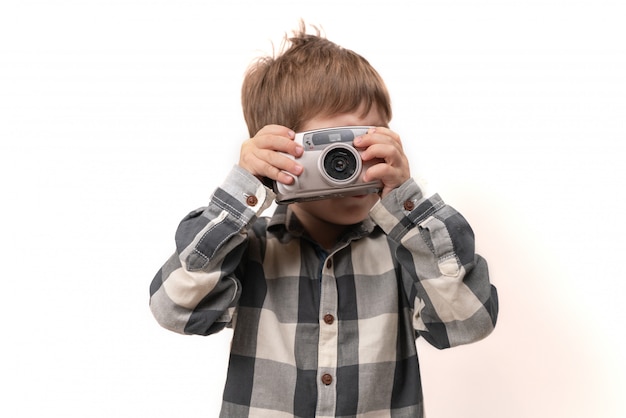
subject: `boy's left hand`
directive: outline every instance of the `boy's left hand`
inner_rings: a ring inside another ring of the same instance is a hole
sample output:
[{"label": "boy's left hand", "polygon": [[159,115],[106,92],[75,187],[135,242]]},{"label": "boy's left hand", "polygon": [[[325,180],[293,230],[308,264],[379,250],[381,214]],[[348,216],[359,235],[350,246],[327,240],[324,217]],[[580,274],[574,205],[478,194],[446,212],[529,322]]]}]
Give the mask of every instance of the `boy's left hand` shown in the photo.
[{"label": "boy's left hand", "polygon": [[365,173],[363,180],[367,182],[375,180],[380,180],[383,184],[383,188],[381,193],[381,197],[385,197],[390,191],[398,187],[410,178],[410,171],[408,159],[404,153],[401,140],[398,134],[387,128],[383,127],[377,127],[368,129],[368,133],[354,139],[354,146],[360,150],[363,161],[379,160],[379,162],[370,167]]}]

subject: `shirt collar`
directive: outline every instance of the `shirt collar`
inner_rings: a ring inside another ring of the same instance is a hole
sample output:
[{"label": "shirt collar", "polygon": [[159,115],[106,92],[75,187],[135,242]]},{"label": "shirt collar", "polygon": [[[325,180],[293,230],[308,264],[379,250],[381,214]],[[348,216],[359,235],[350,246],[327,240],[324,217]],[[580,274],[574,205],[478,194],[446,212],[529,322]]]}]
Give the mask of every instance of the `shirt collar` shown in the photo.
[{"label": "shirt collar", "polygon": [[[304,228],[293,211],[291,210],[290,205],[278,205],[268,224],[268,229],[275,233],[281,231],[286,232],[293,236],[301,237],[304,232]],[[372,233],[377,226],[369,216],[365,220],[351,226],[340,240],[347,242],[364,237]]]}]

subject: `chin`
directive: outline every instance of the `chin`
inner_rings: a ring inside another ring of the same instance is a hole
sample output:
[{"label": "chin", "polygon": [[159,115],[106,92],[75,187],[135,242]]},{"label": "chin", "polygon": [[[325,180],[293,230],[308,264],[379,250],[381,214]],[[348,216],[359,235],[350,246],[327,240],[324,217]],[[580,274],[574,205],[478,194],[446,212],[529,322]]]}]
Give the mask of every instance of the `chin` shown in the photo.
[{"label": "chin", "polygon": [[368,195],[363,195],[339,198],[335,199],[330,199],[328,203],[328,217],[336,220],[334,223],[345,225],[355,224],[360,222],[367,218],[370,210],[378,200],[378,196],[373,194]]},{"label": "chin", "polygon": [[299,208],[309,214],[327,223],[345,226],[355,224],[367,219],[370,210],[379,199],[378,195],[374,194],[368,194],[368,195],[333,198],[321,200],[293,203]]},{"label": "chin", "polygon": [[357,224],[367,219],[367,214],[364,215],[360,214],[350,214],[342,215],[338,214],[334,214],[331,216],[325,218],[326,222],[337,225],[342,226],[347,226]]}]

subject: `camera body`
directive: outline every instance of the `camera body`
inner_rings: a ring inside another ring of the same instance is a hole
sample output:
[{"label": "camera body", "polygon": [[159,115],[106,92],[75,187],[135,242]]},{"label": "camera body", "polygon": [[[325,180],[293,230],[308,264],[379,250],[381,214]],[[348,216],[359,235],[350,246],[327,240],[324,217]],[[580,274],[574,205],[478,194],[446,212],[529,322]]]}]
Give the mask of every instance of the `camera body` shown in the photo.
[{"label": "camera body", "polygon": [[[370,126],[346,126],[301,132],[295,135],[294,141],[303,147],[304,151],[298,162],[305,168],[301,176],[294,176],[294,182],[290,185],[274,182],[274,190],[276,194],[276,203],[281,204],[337,197],[360,195],[379,192],[382,187],[381,181],[363,182],[362,174],[374,162],[363,162],[359,151],[353,146],[353,142],[356,137],[366,134]],[[295,159],[291,155],[285,154],[290,158]]]}]

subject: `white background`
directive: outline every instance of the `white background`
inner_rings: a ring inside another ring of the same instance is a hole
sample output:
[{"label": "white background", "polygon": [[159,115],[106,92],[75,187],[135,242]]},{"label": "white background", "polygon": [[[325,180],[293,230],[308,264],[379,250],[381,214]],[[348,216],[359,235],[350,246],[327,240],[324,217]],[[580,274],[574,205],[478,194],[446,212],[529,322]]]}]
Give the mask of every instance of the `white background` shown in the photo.
[{"label": "white background", "polygon": [[46,1],[10,0],[0,4],[0,103],[1,259],[0,318],[2,326],[0,415],[4,417],[148,417],[217,416],[226,368],[230,332],[206,338],[181,336],[159,328],[148,310],[148,283],[174,248],[173,235],[180,218],[205,202],[238,157],[240,142],[248,137],[239,104],[241,79],[249,61],[279,45],[283,34],[297,27],[299,18],[322,26],[330,39],[367,57],[387,81],[395,108],[392,126],[402,136],[414,176],[431,192],[438,192],[468,218],[475,229],[479,252],[489,260],[493,281],[500,291],[501,311],[496,331],[483,342],[440,352],[419,341],[427,413],[430,418],[623,417],[626,369],[621,336],[625,329],[624,204],[626,116],[626,8],[621,1],[586,0],[488,1],[167,1]]}]

